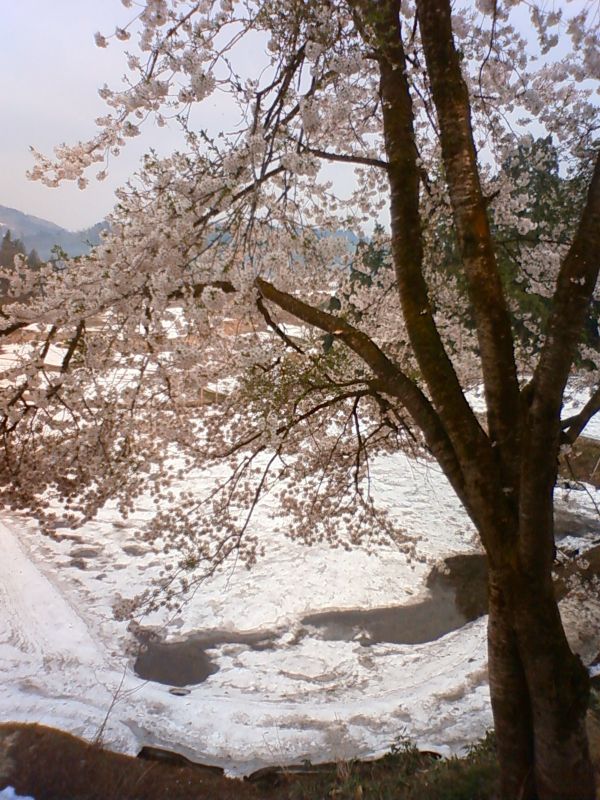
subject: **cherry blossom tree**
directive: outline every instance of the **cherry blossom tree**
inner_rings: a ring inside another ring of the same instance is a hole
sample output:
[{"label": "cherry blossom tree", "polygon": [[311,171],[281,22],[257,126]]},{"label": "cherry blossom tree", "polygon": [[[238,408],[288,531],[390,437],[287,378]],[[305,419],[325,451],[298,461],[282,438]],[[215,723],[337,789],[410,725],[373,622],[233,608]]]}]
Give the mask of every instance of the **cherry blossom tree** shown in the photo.
[{"label": "cherry blossom tree", "polygon": [[[516,0],[477,0],[474,4],[435,0],[144,0],[115,39],[139,38],[124,88],[100,90],[109,107],[91,141],[57,148],[55,160],[37,154],[31,176],[50,185],[73,179],[84,188],[90,168],[101,179],[120,149],[150,121],[179,120],[186,133],[186,151],[161,159],[149,154],[137,178],[121,191],[109,234],[93,252],[62,269],[12,270],[13,303],[3,305],[1,335],[7,338],[34,322],[40,334],[3,376],[1,493],[5,502],[51,519],[48,503],[60,500],[75,523],[85,523],[111,498],[126,515],[142,492],[151,492],[159,509],[146,534],[159,547],[176,550],[183,570],[164,580],[171,593],[207,576],[232,554],[252,565],[262,545],[247,523],[265,491],[277,497],[290,536],[345,545],[393,540],[410,555],[415,543],[371,499],[369,460],[404,447],[437,460],[480,534],[489,564],[489,674],[504,798],[591,798],[596,795],[584,724],[590,686],[587,671],[567,643],[553,589],[553,500],[559,449],[573,444],[600,407],[596,349],[583,337],[600,267],[600,158],[598,152],[598,14],[591,3],[572,3],[563,12]],[[531,213],[552,202],[553,182],[538,177],[553,170],[584,188],[567,214]],[[510,278],[547,299],[544,314],[512,301],[500,266],[510,232]],[[184,474],[226,463],[210,497],[199,498],[179,483]],[[591,399],[576,415],[560,418],[569,379],[589,385]],[[238,117],[230,132],[214,131],[202,112],[211,96]],[[338,231],[367,229],[381,220],[377,244],[355,248]],[[486,416],[475,414],[464,393],[483,384]],[[519,148],[530,150],[531,171],[505,168]],[[550,136],[558,161],[531,142]],[[97,46],[111,46],[107,32],[96,34]],[[54,371],[47,367],[51,351],[60,355]],[[459,265],[447,269],[449,249]]]}]

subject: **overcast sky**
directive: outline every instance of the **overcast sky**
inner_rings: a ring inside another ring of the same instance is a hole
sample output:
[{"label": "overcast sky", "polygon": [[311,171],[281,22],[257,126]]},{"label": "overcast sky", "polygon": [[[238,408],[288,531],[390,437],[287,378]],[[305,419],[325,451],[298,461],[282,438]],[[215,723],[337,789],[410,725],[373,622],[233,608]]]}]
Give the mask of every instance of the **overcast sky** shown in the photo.
[{"label": "overcast sky", "polygon": [[[158,129],[129,144],[122,156],[111,163],[111,176],[103,184],[91,180],[88,188],[83,192],[70,183],[58,189],[51,189],[27,180],[25,173],[34,163],[28,148],[32,145],[49,156],[54,146],[62,142],[72,143],[92,136],[96,129],[94,119],[107,110],[96,90],[105,82],[117,88],[126,66],[122,55],[125,46],[113,39],[106,50],[95,47],[93,37],[95,32],[111,33],[117,24],[123,24],[130,18],[131,10],[125,9],[119,0],[3,0],[0,4],[0,203],[50,220],[72,230],[90,226],[104,217],[114,204],[113,192],[135,169],[143,152],[152,144],[166,154],[179,142],[176,130]],[[135,51],[134,38],[128,45]]]}]

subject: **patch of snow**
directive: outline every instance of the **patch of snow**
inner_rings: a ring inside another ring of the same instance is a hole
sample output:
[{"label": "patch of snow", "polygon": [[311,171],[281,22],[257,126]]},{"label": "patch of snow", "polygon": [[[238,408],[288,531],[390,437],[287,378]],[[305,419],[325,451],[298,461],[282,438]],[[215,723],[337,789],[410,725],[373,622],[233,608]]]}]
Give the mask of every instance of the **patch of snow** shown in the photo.
[{"label": "patch of snow", "polygon": [[293,338],[302,339],[306,338],[310,331],[310,328],[306,326],[302,326],[288,323],[280,323],[279,328],[288,336]]},{"label": "patch of snow", "polygon": [[13,786],[8,786],[0,791],[0,800],[34,800],[34,798],[27,796],[18,795],[15,790]]},{"label": "patch of snow", "polygon": [[[0,372],[13,368],[17,366],[21,358],[29,357],[33,348],[33,344],[11,344],[4,347],[0,350]],[[50,344],[44,360],[44,365],[48,368],[53,369],[57,369],[61,367],[67,350],[54,344]]]}]

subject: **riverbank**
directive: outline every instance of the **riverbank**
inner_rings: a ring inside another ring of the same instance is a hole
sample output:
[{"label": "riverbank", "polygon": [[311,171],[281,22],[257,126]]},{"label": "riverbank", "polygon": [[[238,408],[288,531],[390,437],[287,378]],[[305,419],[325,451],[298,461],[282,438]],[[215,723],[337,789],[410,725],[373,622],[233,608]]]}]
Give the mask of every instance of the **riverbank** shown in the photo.
[{"label": "riverbank", "polygon": [[[163,800],[319,800],[326,797],[338,800],[361,800],[366,797],[381,800],[493,800],[497,797],[498,775],[493,735],[489,734],[471,747],[464,757],[440,759],[436,753],[420,751],[408,741],[400,740],[380,759],[342,761],[320,764],[278,765],[260,770],[242,780],[225,776],[221,768],[193,763],[176,754],[152,750],[137,758],[115,753],[53,728],[32,724],[0,724],[0,787],[13,786],[19,796],[29,796],[38,800]],[[600,696],[596,691],[587,721],[593,758],[600,786]]]},{"label": "riverbank", "polygon": [[442,760],[432,753],[422,753],[406,742],[400,742],[384,757],[371,761],[342,761],[314,766],[308,763],[289,767],[276,766],[262,770],[243,780],[224,776],[219,769],[185,762],[173,763],[117,754],[55,729],[37,725],[10,724],[0,725],[0,787],[13,786],[18,794],[42,800],[105,800],[112,798],[123,800],[253,800],[320,800],[325,797],[341,800],[359,800],[364,797],[376,797],[382,800],[442,800],[450,797],[454,800],[491,800],[496,790],[497,771],[492,738],[484,739],[467,757]]}]

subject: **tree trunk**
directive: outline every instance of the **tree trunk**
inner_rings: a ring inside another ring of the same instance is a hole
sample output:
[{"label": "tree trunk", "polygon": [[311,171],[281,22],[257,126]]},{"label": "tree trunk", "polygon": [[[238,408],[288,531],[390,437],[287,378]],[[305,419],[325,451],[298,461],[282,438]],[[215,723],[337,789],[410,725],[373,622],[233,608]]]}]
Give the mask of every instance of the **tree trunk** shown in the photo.
[{"label": "tree trunk", "polygon": [[535,796],[533,729],[528,688],[519,653],[516,635],[511,623],[510,612],[501,589],[490,571],[489,586],[488,655],[489,682],[501,776],[501,797],[525,800],[533,800]]},{"label": "tree trunk", "polygon": [[526,575],[517,567],[501,574],[490,570],[489,664],[491,697],[497,736],[503,798],[507,800],[595,800],[594,776],[589,754],[585,725],[589,694],[589,677],[579,658],[571,652],[563,630],[550,576]]}]

